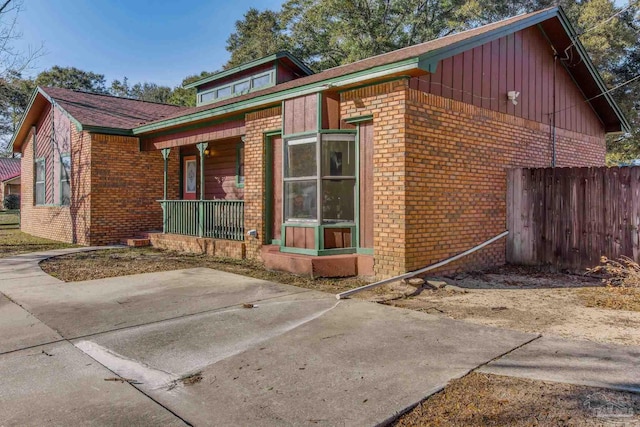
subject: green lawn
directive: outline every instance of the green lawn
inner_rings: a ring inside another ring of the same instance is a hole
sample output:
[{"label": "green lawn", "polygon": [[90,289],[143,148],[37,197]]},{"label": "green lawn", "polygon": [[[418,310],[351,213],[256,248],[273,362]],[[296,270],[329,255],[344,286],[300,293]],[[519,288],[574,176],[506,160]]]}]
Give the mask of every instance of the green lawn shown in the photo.
[{"label": "green lawn", "polygon": [[19,214],[12,212],[4,212],[0,211],[0,228],[4,229],[9,228],[19,228]]},{"label": "green lawn", "polygon": [[24,233],[17,229],[5,229],[0,227],[0,258],[10,257],[18,254],[71,247],[77,246],[71,244],[63,243],[37,237]]}]

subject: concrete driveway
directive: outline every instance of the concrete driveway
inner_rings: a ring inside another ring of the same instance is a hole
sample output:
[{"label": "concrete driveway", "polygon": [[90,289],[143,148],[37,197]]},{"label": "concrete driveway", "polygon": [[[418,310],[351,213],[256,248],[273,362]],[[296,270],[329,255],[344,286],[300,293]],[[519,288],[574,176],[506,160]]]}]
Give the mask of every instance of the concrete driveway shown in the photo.
[{"label": "concrete driveway", "polygon": [[534,335],[480,326],[357,300],[338,301],[331,295],[202,268],[64,284],[33,267],[39,258],[27,257],[22,261],[0,262],[0,369],[0,425],[314,425],[348,425],[369,426],[383,423],[456,378],[534,339]]}]

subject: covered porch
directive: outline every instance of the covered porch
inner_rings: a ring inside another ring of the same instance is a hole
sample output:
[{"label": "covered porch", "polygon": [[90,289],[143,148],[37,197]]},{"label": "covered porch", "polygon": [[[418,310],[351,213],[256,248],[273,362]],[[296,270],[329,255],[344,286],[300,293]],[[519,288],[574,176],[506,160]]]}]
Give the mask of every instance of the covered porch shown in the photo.
[{"label": "covered porch", "polygon": [[[229,246],[214,241],[221,240],[236,242],[242,246],[225,252],[224,256],[244,257],[244,205],[244,143],[241,136],[224,139],[161,149],[164,160],[164,197],[159,202],[162,208],[163,216],[162,237],[153,232],[149,237],[154,245],[173,249],[186,250],[214,254],[217,248]],[[179,158],[179,169],[171,174],[168,165],[170,153],[175,150]],[[179,182],[177,198],[173,199],[168,197],[170,187],[175,188]]]}]

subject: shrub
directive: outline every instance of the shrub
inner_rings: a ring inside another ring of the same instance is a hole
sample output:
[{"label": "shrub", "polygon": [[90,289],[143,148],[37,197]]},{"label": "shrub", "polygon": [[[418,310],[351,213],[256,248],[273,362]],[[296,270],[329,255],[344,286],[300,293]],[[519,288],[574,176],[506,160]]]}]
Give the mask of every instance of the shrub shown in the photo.
[{"label": "shrub", "polygon": [[630,258],[622,255],[618,260],[613,260],[603,256],[600,259],[601,265],[595,267],[587,270],[590,273],[601,273],[605,275],[603,281],[607,286],[618,287],[640,287],[640,265]]},{"label": "shrub", "polygon": [[20,196],[17,194],[9,194],[4,197],[3,204],[4,208],[8,210],[16,210],[20,209]]}]

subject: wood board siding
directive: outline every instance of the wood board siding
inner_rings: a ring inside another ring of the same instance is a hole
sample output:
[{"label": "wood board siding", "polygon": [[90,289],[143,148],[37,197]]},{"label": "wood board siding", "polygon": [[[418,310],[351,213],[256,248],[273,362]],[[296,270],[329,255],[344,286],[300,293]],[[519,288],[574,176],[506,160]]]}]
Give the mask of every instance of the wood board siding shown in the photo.
[{"label": "wood board siding", "polygon": [[45,158],[45,204],[60,204],[60,198],[59,181],[60,179],[60,155],[71,152],[70,145],[71,134],[70,121],[63,113],[49,105],[41,116],[36,126],[36,144],[35,159]]},{"label": "wood board siding", "polygon": [[352,241],[351,228],[324,228],[323,232],[324,244],[324,249],[333,249],[352,248]]},{"label": "wood board siding", "polygon": [[[210,200],[216,199],[235,200],[242,200],[244,197],[244,189],[238,186],[236,180],[237,145],[242,141],[234,139],[226,141],[210,142],[208,148],[211,154],[204,159],[205,188],[205,199]],[[197,184],[198,188],[196,194],[198,199],[200,192],[200,165],[199,167],[200,158],[196,146],[181,147],[181,156],[195,155],[198,163],[197,176]]]},{"label": "wood board siding", "polygon": [[284,134],[287,135],[305,132],[312,132],[318,130],[318,93],[308,95],[286,100],[284,102]]},{"label": "wood board siding", "polygon": [[507,210],[507,225],[510,232],[507,241],[507,262],[519,264],[551,265],[557,268],[584,272],[585,268],[597,266],[602,255],[615,259],[625,255],[639,262],[640,221],[640,167],[599,168],[563,168],[513,169],[508,171]]},{"label": "wood board siding", "polygon": [[[563,65],[559,58],[554,65],[554,52],[544,35],[537,27],[530,27],[440,61],[435,73],[411,79],[411,88],[541,123],[551,124],[552,114],[556,111],[556,127],[593,136],[604,135],[604,127]],[[507,91],[520,91],[516,106],[507,99]],[[556,72],[555,95],[555,109],[554,106],[554,67]]]},{"label": "wood board siding", "polygon": [[374,148],[373,131],[373,121],[367,121],[359,125],[359,144],[360,162],[359,167],[360,171],[359,184],[359,194],[360,198],[359,203],[359,247],[364,248],[373,248],[374,236],[374,203],[373,184],[374,180],[373,153]]},{"label": "wood board siding", "polygon": [[305,249],[315,249],[315,228],[311,227],[297,227],[285,226],[286,229],[285,234],[285,246],[287,247]]}]

